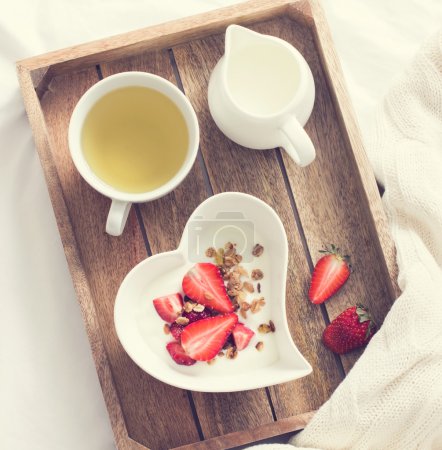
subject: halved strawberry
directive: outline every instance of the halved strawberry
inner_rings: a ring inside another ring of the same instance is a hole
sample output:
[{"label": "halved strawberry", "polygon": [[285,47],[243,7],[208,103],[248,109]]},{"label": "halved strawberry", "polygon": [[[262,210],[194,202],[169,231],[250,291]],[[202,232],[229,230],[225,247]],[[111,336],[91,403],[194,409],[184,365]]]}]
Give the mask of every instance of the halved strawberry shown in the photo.
[{"label": "halved strawberry", "polygon": [[166,348],[174,361],[178,364],[181,365],[188,365],[186,366],[192,365],[196,363],[196,361],[188,356],[185,352],[181,345],[177,342],[172,341],[166,345]]},{"label": "halved strawberry", "polygon": [[247,347],[250,341],[255,334],[252,330],[241,323],[237,323],[237,324],[233,330],[232,333],[236,348],[240,351]]},{"label": "halved strawberry", "polygon": [[238,321],[238,316],[234,313],[216,316],[194,322],[185,327],[181,335],[181,344],[187,355],[196,360],[201,361],[208,361],[214,358],[221,350],[228,337]]},{"label": "halved strawberry", "polygon": [[167,322],[171,323],[175,321],[180,315],[182,311],[183,303],[182,297],[180,293],[176,293],[154,299],[153,302],[155,308],[160,317]]},{"label": "halved strawberry", "polygon": [[333,295],[344,285],[351,273],[351,267],[349,263],[349,256],[341,254],[339,249],[332,244],[330,249],[326,248],[320,252],[325,254],[316,264],[313,272],[312,279],[308,295],[312,303],[317,304],[323,303]]},{"label": "halved strawberry", "polygon": [[217,311],[224,313],[231,313],[234,309],[231,300],[227,294],[223,279],[217,266],[211,263],[198,263],[190,269],[184,277],[182,283],[182,287],[185,294],[196,302]]}]

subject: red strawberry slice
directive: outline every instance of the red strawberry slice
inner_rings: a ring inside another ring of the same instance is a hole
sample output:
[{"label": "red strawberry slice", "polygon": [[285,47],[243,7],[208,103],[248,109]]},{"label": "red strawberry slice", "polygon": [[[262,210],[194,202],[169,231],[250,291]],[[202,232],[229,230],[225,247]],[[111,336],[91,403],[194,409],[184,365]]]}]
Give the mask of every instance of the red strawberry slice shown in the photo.
[{"label": "red strawberry slice", "polygon": [[171,342],[166,345],[166,348],[174,361],[178,364],[180,365],[184,365],[188,366],[192,365],[196,363],[196,361],[188,356],[185,352],[181,345],[177,342]]},{"label": "red strawberry slice", "polygon": [[185,327],[181,335],[181,343],[187,355],[196,360],[201,361],[208,361],[214,358],[221,350],[228,337],[238,321],[238,316],[234,313],[216,316],[194,322]]},{"label": "red strawberry slice", "polygon": [[325,301],[335,294],[345,283],[350,275],[351,269],[349,262],[349,255],[344,256],[340,254],[339,249],[332,244],[330,250],[327,247],[319,252],[327,254],[318,260],[315,266],[309,291],[309,297],[312,303],[317,304],[323,303]]},{"label": "red strawberry slice", "polygon": [[183,279],[182,286],[185,294],[196,302],[217,311],[224,313],[231,313],[234,309],[231,300],[227,294],[223,279],[217,266],[211,263],[198,263],[189,270]]},{"label": "red strawberry slice", "polygon": [[252,330],[241,323],[237,323],[237,324],[233,330],[232,333],[236,348],[240,351],[247,347],[250,341],[255,334]]},{"label": "red strawberry slice", "polygon": [[154,299],[153,302],[155,308],[160,317],[167,322],[170,323],[174,322],[180,315],[182,311],[183,303],[182,297],[180,293],[176,293]]}]

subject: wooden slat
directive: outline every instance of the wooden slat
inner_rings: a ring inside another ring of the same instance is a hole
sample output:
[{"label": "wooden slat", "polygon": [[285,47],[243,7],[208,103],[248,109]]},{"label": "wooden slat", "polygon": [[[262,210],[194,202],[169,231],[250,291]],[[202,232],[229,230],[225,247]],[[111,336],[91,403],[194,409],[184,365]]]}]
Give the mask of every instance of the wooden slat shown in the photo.
[{"label": "wooden slat", "polygon": [[[129,270],[146,256],[146,250],[134,210],[131,211],[123,237],[113,238],[104,232],[105,223],[110,201],[88,186],[76,170],[70,158],[67,143],[67,126],[74,106],[85,90],[99,79],[94,69],[55,78],[52,82],[49,90],[42,99],[42,105],[56,169],[58,173],[84,270],[87,277],[106,349],[129,435],[139,443],[155,448],[166,448],[170,446],[198,440],[198,435],[186,393],[182,390],[170,387],[149,376],[136,366],[128,356],[119,343],[113,323],[113,311],[114,301],[118,287]],[[175,433],[175,421],[180,423],[180,434]],[[162,413],[158,414],[160,408]]]},{"label": "wooden slat", "polygon": [[243,432],[236,432],[224,435],[219,437],[208,439],[197,444],[181,446],[173,450],[226,450],[231,448],[248,444],[254,442],[276,437],[288,433],[292,433],[304,428],[313,416],[314,412],[307,412],[299,415],[282,419],[278,421],[255,428],[250,429]]},{"label": "wooden slat", "polygon": [[[334,104],[342,135],[348,149],[352,149],[351,153],[355,160],[362,184],[363,191],[362,195],[368,203],[366,222],[372,225],[379,239],[373,239],[373,243],[379,256],[379,264],[385,274],[386,278],[390,280],[386,285],[392,299],[397,298],[401,292],[397,283],[398,269],[396,259],[396,249],[390,233],[387,218],[379,194],[379,187],[376,182],[372,168],[365,151],[355,113],[349,98],[338,56],[334,47],[332,36],[319,0],[309,0],[310,15],[312,19],[312,30],[318,54],[326,77],[327,87]],[[299,17],[298,2],[289,4],[288,13],[291,18]]]},{"label": "wooden slat", "polygon": [[248,2],[238,4],[182,19],[129,32],[84,44],[74,46],[19,61],[17,64],[31,71],[46,66],[53,66],[54,74],[58,74],[79,69],[104,62],[111,62],[129,55],[139,54],[143,52],[157,50],[170,47],[183,42],[209,35],[215,32],[219,32],[228,24],[237,21],[248,23],[268,18],[277,14],[285,14],[289,2],[285,0],[253,0]]},{"label": "wooden slat", "polygon": [[[261,198],[274,208],[283,221],[289,239],[289,265],[286,304],[290,329],[296,344],[313,366],[313,374],[294,382],[270,388],[277,418],[289,417],[319,407],[329,396],[341,379],[341,373],[333,355],[325,349],[318,339],[325,325],[320,309],[306,301],[306,292],[310,277],[310,273],[281,171],[278,162],[275,151],[262,152],[243,149],[228,140],[218,129],[211,118],[207,103],[207,88],[209,76],[214,66],[224,52],[223,36],[217,35],[174,48],[173,50],[185,91],[195,107],[201,125],[201,146],[214,192],[230,190],[246,192]],[[197,410],[202,402],[195,396]]]},{"label": "wooden slat", "polygon": [[[349,281],[334,298],[326,303],[326,308],[331,320],[346,308],[359,302],[369,307],[378,323],[382,322],[392,302],[388,286],[384,281],[387,274],[379,261],[379,251],[373,243],[377,239],[376,232],[370,219],[370,212],[352,150],[344,140],[334,106],[329,93],[325,75],[321,65],[311,31],[305,26],[293,26],[293,22],[287,19],[269,22],[255,27],[258,31],[276,35],[290,42],[301,51],[311,68],[315,79],[316,93],[314,110],[306,128],[317,150],[317,157],[313,164],[305,168],[299,168],[284,151],[283,157],[312,259],[316,261],[320,256],[319,250],[326,244],[334,243],[351,255],[354,270]],[[350,369],[363,351],[357,351],[341,357],[346,372]]]},{"label": "wooden slat", "polygon": [[133,445],[129,442],[122,412],[102,337],[96,309],[94,304],[91,300],[91,292],[88,280],[80,256],[78,247],[61,187],[59,175],[56,168],[52,152],[41,106],[34,88],[30,73],[22,67],[18,67],[18,75],[26,109],[45,176],[59,231],[63,244],[65,254],[79,303],[101,387],[107,407],[111,424],[114,434],[115,440],[119,450],[142,450],[139,446]]},{"label": "wooden slat", "polygon": [[240,431],[245,431],[273,421],[271,409],[266,394],[265,389],[257,389],[251,391],[224,393],[209,393],[193,392],[193,397],[198,416],[205,439],[223,435],[229,433]]},{"label": "wooden slat", "polygon": [[[183,230],[188,218],[195,208],[206,198],[210,195],[209,189],[205,184],[202,164],[197,160],[185,181],[175,190],[165,197],[157,201],[140,205],[140,207],[150,246],[153,254],[177,248]],[[203,434],[205,438],[254,427],[272,421],[272,414],[264,388],[243,393],[213,394],[193,393]],[[176,83],[168,52],[166,51],[150,53],[118,61],[114,63],[101,65],[103,76],[127,70],[136,70],[147,71],[162,76],[172,82]]]}]

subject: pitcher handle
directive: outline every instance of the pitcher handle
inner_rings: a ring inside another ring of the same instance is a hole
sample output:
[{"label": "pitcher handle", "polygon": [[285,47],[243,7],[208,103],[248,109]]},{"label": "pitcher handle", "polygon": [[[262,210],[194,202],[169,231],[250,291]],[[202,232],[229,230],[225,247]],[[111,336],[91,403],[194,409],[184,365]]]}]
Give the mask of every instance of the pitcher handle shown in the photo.
[{"label": "pitcher handle", "polygon": [[310,138],[295,116],[291,115],[285,122],[280,129],[280,133],[281,145],[289,155],[299,166],[304,167],[311,163],[315,158],[315,149]]},{"label": "pitcher handle", "polygon": [[120,236],[124,229],[130,209],[132,203],[113,199],[111,205],[108,215],[106,226],[106,231],[109,235],[116,236]]}]

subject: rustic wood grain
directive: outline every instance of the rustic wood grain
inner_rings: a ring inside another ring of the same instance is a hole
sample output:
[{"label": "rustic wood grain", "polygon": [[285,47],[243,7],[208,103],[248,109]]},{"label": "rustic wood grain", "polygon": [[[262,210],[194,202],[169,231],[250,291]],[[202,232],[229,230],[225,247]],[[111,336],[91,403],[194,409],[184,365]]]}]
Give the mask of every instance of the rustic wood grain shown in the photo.
[{"label": "rustic wood grain", "polygon": [[287,0],[255,0],[219,9],[205,13],[129,32],[84,44],[78,45],[22,60],[18,64],[30,70],[38,69],[45,66],[53,65],[54,75],[80,69],[101,63],[113,61],[127,56],[170,47],[188,41],[222,31],[228,24],[236,22],[249,23],[267,18],[279,14],[285,14],[288,6]]},{"label": "rustic wood grain", "polygon": [[61,187],[60,178],[54,160],[41,106],[38,100],[29,71],[22,67],[18,67],[18,75],[26,109],[32,130],[37,149],[45,176],[59,231],[63,244],[65,254],[79,303],[101,387],[107,407],[116,443],[120,450],[134,450],[138,448],[128,443],[126,427],[118,396],[115,387],[109,362],[104,345],[96,309],[94,304],[86,272],[81,260],[78,247]]},{"label": "rustic wood grain", "polygon": [[[362,184],[361,196],[365,199],[370,212],[366,214],[366,222],[372,227],[378,238],[372,241],[378,253],[379,266],[382,266],[382,270],[390,280],[386,285],[392,299],[397,298],[401,292],[397,282],[398,270],[396,260],[396,249],[389,230],[387,219],[379,194],[379,188],[376,182],[372,168],[364,148],[361,134],[352,105],[350,101],[339,60],[334,47],[332,37],[322,8],[318,0],[310,0],[311,15],[314,19],[313,35],[325,75],[325,81],[334,104],[342,135],[347,147],[354,157]],[[296,2],[289,5],[289,16],[297,17],[298,12]]]},{"label": "rustic wood grain", "polygon": [[[148,238],[150,247],[153,254],[174,249],[178,246],[181,235],[189,216],[200,203],[210,195],[210,190],[205,184],[203,172],[204,166],[197,160],[188,176],[180,186],[167,196],[154,202],[139,205]],[[198,417],[204,437],[210,437],[255,427],[273,420],[270,406],[264,388],[253,391],[217,394],[209,393],[192,393],[197,409]],[[106,64],[101,65],[103,77],[126,70],[134,70],[147,71],[161,76],[176,84],[169,53],[165,50],[160,52],[148,53]]]},{"label": "rustic wood grain", "polygon": [[300,23],[309,27],[315,27],[315,19],[312,12],[311,5],[309,0],[300,0],[298,1],[293,1],[289,3],[285,16],[289,16],[293,21],[299,24]]},{"label": "rustic wood grain", "polygon": [[[341,361],[323,348],[319,339],[326,320],[351,303],[365,299],[380,323],[397,293],[395,252],[372,171],[365,153],[323,12],[317,0],[255,0],[249,2],[21,61],[18,70],[23,96],[47,182],[66,256],[78,297],[116,441],[119,450],[175,447],[201,449],[230,448],[298,429],[308,421],[311,410],[318,408],[330,395],[343,376]],[[187,393],[159,382],[143,372],[130,360],[118,342],[113,324],[113,303],[118,285],[130,268],[147,255],[142,233],[145,227],[149,249],[154,253],[175,248],[187,218],[197,205],[210,194],[227,190],[237,190],[253,194],[270,204],[280,216],[288,234],[290,253],[287,293],[287,315],[294,340],[313,367],[313,374],[295,382],[244,393],[221,394]],[[76,172],[68,155],[66,134],[69,118],[78,97],[99,78],[93,64],[101,63],[103,75],[124,70],[149,70],[175,82],[168,47],[172,47],[185,90],[196,110],[200,121],[202,154],[183,184],[165,198],[139,207],[142,229],[133,210],[124,235],[118,239],[105,235],[104,227],[109,201],[91,189]],[[260,152],[242,149],[225,138],[212,122],[207,105],[207,83],[211,70],[223,52],[223,32],[229,23],[245,24],[258,31],[279,36],[293,43],[304,55],[312,68],[316,80],[317,98],[313,114],[306,128],[319,151],[317,160],[306,169],[299,169],[279,150]],[[344,289],[322,309],[312,305],[306,299],[311,267],[321,245],[332,241],[352,253],[356,270]],[[347,372],[359,353],[341,359]],[[199,432],[206,440],[199,443]]]},{"label": "rustic wood grain", "polygon": [[40,99],[47,89],[49,84],[53,77],[53,70],[51,66],[50,66],[32,70],[31,73],[32,83],[35,88],[35,92]]},{"label": "rustic wood grain", "polygon": [[[141,444],[155,448],[166,448],[170,446],[198,440],[198,435],[186,393],[181,390],[168,386],[152,378],[136,366],[123,349],[118,340],[113,323],[113,310],[115,297],[119,286],[127,272],[135,265],[146,257],[146,251],[134,209],[131,212],[123,236],[115,239],[104,232],[105,223],[110,201],[95,191],[82,179],[72,163],[67,146],[67,126],[74,106],[86,89],[98,80],[97,71],[93,69],[55,78],[41,102],[47,128],[53,158],[61,183],[61,187],[82,263],[91,291],[91,300],[94,304],[116,388],[125,419],[129,435]],[[174,433],[175,427],[174,421],[180,422],[180,434]],[[158,409],[162,409],[162,414],[158,414]]]},{"label": "rustic wood grain", "polygon": [[307,412],[305,413],[279,420],[276,422],[254,428],[241,432],[236,432],[215,438],[208,439],[192,445],[187,445],[178,447],[172,450],[225,450],[263,440],[303,429],[313,416],[314,412]]},{"label": "rustic wood grain", "polygon": [[[287,285],[286,306],[290,330],[297,346],[313,367],[313,373],[309,376],[293,382],[270,388],[277,418],[287,417],[316,408],[330,395],[342,378],[334,356],[323,347],[318,338],[325,326],[321,311],[305,299],[310,277],[310,273],[284,181],[278,162],[275,151],[261,152],[242,148],[227,139],[218,129],[211,118],[207,102],[207,87],[210,74],[214,66],[224,52],[224,38],[221,34],[172,48],[173,50],[185,91],[196,110],[201,127],[201,146],[214,192],[220,192],[229,190],[246,192],[261,198],[274,208],[281,218],[287,232],[289,244],[289,265]],[[197,408],[199,404],[198,397],[194,396]]]}]

